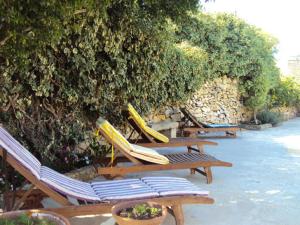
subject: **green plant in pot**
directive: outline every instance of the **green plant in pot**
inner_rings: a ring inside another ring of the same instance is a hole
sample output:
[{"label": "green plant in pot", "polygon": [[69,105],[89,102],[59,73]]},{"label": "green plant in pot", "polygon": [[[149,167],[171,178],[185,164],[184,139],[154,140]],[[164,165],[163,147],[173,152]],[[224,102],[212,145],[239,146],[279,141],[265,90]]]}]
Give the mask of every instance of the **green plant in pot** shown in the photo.
[{"label": "green plant in pot", "polygon": [[0,214],[0,225],[70,225],[69,221],[64,217],[55,213],[39,210],[20,210],[16,211],[6,212]]},{"label": "green plant in pot", "polygon": [[119,225],[141,225],[139,224],[148,225],[158,225],[162,224],[163,220],[164,220],[167,213],[166,207],[162,206],[157,203],[153,202],[145,202],[135,201],[133,202],[126,202],[120,203],[116,205],[112,208],[112,214],[115,219]]}]

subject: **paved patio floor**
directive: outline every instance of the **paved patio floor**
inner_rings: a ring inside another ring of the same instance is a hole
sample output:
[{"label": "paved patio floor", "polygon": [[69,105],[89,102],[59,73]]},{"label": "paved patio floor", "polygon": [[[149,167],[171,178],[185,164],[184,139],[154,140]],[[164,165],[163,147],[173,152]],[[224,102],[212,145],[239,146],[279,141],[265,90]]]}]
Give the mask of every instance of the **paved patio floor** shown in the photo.
[{"label": "paved patio floor", "polygon": [[[207,185],[203,176],[197,175],[189,175],[189,170],[184,170],[161,172],[142,173],[132,175],[129,177],[153,176],[158,175],[184,177],[202,188],[210,191],[210,196],[215,199],[215,204],[211,205],[184,205],[185,225],[300,225],[300,117],[283,123],[281,126],[261,131],[242,131],[237,139],[221,139],[215,140],[220,144],[215,147],[207,147],[206,152],[224,161],[232,162],[234,166],[231,168],[213,167],[213,173],[214,179],[212,184]],[[109,214],[103,216],[79,218],[71,218],[72,225],[113,225],[114,221]],[[163,225],[170,225],[175,224],[174,219],[169,215]],[[162,151],[168,152],[169,148]],[[183,151],[179,147],[177,151]]]}]

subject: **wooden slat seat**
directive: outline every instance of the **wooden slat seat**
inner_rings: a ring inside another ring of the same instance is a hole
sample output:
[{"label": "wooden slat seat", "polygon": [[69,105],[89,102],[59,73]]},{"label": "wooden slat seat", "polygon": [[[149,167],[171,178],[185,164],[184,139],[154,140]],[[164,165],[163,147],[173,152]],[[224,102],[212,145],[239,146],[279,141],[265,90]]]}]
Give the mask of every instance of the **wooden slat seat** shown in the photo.
[{"label": "wooden slat seat", "polygon": [[[184,108],[180,108],[180,110],[184,116],[182,120],[183,125],[180,126],[181,132],[182,134],[195,137],[204,138],[234,138],[238,135],[236,135],[237,131],[241,131],[241,129],[238,125],[226,124],[206,124],[197,120],[197,119],[188,109]],[[211,136],[205,135],[201,136],[201,134],[211,133],[215,133],[213,132],[223,132],[226,134],[222,136],[210,135]]]},{"label": "wooden slat seat", "polygon": [[[231,163],[221,161],[199,150],[189,146],[188,152],[184,152],[167,154],[159,154],[157,151],[153,156],[161,155],[165,159],[163,163],[147,160],[150,157],[143,157],[146,155],[137,155],[134,149],[136,145],[129,143],[108,121],[98,118],[97,124],[99,133],[115,148],[113,149],[122,155],[115,157],[112,164],[108,164],[107,167],[98,167],[98,173],[102,175],[121,176],[132,173],[151,171],[167,170],[190,169],[192,173],[198,172],[206,177],[208,183],[212,183],[212,176],[211,167],[214,166],[232,167]],[[123,165],[118,162],[131,162],[131,165]],[[203,171],[198,168],[204,168]],[[152,148],[151,151],[155,151]],[[196,150],[196,153],[192,152]]]},{"label": "wooden slat seat", "polygon": [[[201,189],[185,179],[181,178],[165,177],[147,177],[139,179],[132,179],[117,181],[82,182],[62,175],[47,167],[41,165],[37,159],[25,148],[10,135],[0,124],[0,155],[4,161],[3,166],[7,163],[22,175],[31,185],[29,189],[25,191],[19,200],[9,208],[5,205],[4,210],[10,209],[17,210],[23,207],[23,202],[38,190],[51,198],[61,206],[57,208],[47,208],[46,210],[55,212],[68,217],[99,214],[110,213],[113,205],[119,202],[139,199],[145,201],[154,201],[168,207],[173,213],[177,225],[184,225],[184,218],[182,208],[182,204],[212,204],[214,200],[208,197],[208,192]],[[168,187],[167,181],[168,179],[171,191],[167,191]],[[10,198],[10,204],[14,202]],[[74,197],[77,202],[74,202]],[[73,199],[71,202],[70,197]]]}]

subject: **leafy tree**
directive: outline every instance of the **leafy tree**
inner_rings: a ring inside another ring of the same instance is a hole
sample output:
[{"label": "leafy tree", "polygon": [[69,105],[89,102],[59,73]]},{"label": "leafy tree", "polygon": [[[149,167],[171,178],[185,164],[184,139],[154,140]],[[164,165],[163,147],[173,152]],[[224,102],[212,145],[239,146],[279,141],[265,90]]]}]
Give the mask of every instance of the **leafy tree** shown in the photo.
[{"label": "leafy tree", "polygon": [[300,105],[300,84],[296,82],[294,78],[292,77],[282,77],[278,85],[271,89],[270,92],[271,99],[269,107],[273,107],[284,106],[288,107],[291,106],[295,106],[299,107]]}]

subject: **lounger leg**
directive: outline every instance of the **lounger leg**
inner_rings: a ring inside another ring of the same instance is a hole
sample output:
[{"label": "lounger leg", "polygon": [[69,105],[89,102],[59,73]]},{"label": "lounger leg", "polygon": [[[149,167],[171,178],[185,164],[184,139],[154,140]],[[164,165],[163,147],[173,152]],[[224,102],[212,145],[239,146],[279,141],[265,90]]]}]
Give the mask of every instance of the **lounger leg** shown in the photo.
[{"label": "lounger leg", "polygon": [[190,169],[190,174],[193,175],[195,174],[195,169],[193,168]]},{"label": "lounger leg", "polygon": [[[192,175],[195,174],[195,168],[191,168],[190,171],[191,176]],[[188,150],[188,153],[191,153],[192,151],[191,147],[192,148],[191,146],[187,146]]]},{"label": "lounger leg", "polygon": [[184,216],[183,212],[182,207],[181,205],[174,205],[173,207],[172,205],[172,210],[174,214],[175,222],[176,220],[176,225],[184,225]]},{"label": "lounger leg", "polygon": [[211,167],[204,167],[204,172],[205,170],[207,180],[207,184],[213,183],[212,182],[212,174]]},{"label": "lounger leg", "polygon": [[234,132],[225,132],[226,136],[226,137],[230,137],[234,138],[237,137],[236,132],[232,131]]},{"label": "lounger leg", "polygon": [[200,145],[198,144],[197,146],[199,150],[199,153],[204,153],[204,145]]}]

